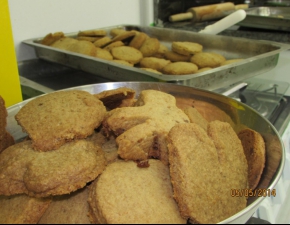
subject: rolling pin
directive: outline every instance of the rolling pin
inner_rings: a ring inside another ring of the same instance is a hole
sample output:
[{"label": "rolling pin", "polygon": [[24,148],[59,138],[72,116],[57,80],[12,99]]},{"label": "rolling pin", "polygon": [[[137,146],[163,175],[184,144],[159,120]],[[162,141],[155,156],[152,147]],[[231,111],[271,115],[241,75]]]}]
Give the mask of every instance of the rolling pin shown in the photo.
[{"label": "rolling pin", "polygon": [[174,22],[176,22],[185,20],[192,19],[193,22],[198,22],[211,20],[220,18],[224,16],[223,11],[235,10],[235,5],[231,2],[227,2],[225,3],[213,4],[204,6],[200,6],[189,8],[186,13],[182,13],[169,16],[169,21]]}]

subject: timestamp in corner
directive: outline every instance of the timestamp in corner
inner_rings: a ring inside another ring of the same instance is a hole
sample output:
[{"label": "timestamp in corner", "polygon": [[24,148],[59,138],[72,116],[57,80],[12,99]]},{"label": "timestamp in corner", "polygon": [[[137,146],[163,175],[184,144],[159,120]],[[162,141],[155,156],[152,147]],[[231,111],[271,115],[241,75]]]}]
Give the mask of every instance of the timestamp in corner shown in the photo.
[{"label": "timestamp in corner", "polygon": [[272,197],[270,196],[276,197],[276,189],[270,190],[272,189],[263,189],[259,188],[257,189],[253,189],[255,190],[249,189],[231,189],[231,196],[234,197]]}]

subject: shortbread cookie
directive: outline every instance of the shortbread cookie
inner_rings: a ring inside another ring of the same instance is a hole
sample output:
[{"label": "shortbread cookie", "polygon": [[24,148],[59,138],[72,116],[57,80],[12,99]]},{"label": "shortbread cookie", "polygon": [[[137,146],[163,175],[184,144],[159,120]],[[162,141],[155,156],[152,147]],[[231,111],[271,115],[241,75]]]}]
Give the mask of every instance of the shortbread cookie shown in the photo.
[{"label": "shortbread cookie", "polygon": [[163,44],[160,43],[160,45],[158,51],[153,55],[151,56],[159,58],[163,58],[165,57],[165,53],[170,50],[168,48],[168,47]]},{"label": "shortbread cookie", "polygon": [[169,142],[168,146],[169,150],[170,173],[174,192],[174,197],[178,204],[181,215],[185,218],[188,218],[191,223],[208,224],[218,223],[225,219],[246,208],[247,200],[246,196],[234,197],[230,194],[232,189],[239,190],[248,188],[247,183],[247,163],[243,154],[242,147],[235,132],[231,129],[230,125],[223,122],[216,121],[209,123],[208,133],[198,125],[194,123],[176,125],[170,130],[168,138]]},{"label": "shortbread cookie", "polygon": [[118,145],[118,153],[121,158],[128,160],[137,160],[141,161],[150,158],[154,158],[159,159],[166,164],[168,163],[167,144],[165,139],[170,129],[177,123],[189,123],[189,118],[181,109],[177,108],[174,96],[157,90],[143,90],[140,94],[134,107],[130,107],[118,108],[111,111],[109,116],[104,120],[103,125],[105,129],[112,132],[117,136],[116,141]]},{"label": "shortbread cookie", "polygon": [[8,196],[0,196],[0,224],[37,224],[39,220],[45,212],[50,205],[51,199],[49,198],[38,198],[30,197],[24,194],[20,195]]},{"label": "shortbread cookie", "polygon": [[170,224],[186,224],[186,220],[181,217],[176,203],[173,198],[173,194],[171,182],[169,174],[169,168],[157,160],[149,160],[150,168],[138,168],[135,162],[131,161],[118,161],[108,165],[106,169],[100,176],[90,187],[88,203],[89,203],[89,215],[92,223],[113,224],[119,223],[120,224]]},{"label": "shortbread cookie", "polygon": [[107,35],[107,31],[106,30],[98,29],[97,30],[93,30],[81,31],[78,32],[78,36],[105,36]]},{"label": "shortbread cookie", "polygon": [[112,54],[108,51],[100,48],[96,48],[96,51],[94,56],[97,58],[99,58],[107,60],[113,60],[113,58]]},{"label": "shortbread cookie", "polygon": [[76,39],[79,40],[84,40],[92,42],[92,43],[104,37],[96,37],[82,36],[77,36]]},{"label": "shortbread cookie", "polygon": [[0,140],[0,153],[5,149],[10,146],[16,143],[15,142],[15,141],[13,137],[10,133],[6,131]]},{"label": "shortbread cookie", "polygon": [[112,37],[114,37],[120,34],[121,33],[125,32],[127,31],[121,28],[113,28],[115,29],[111,29],[109,33]]},{"label": "shortbread cookie", "polygon": [[149,37],[151,38],[147,38],[140,48],[139,50],[142,52],[144,58],[145,57],[149,57],[157,53],[159,49],[160,45],[160,43],[158,39],[157,38],[153,38]]},{"label": "shortbread cookie", "polygon": [[67,91],[59,91],[40,96],[30,101],[20,109],[15,118],[24,131],[27,132],[32,141],[33,147],[39,151],[48,151],[59,148],[62,145],[68,141],[76,139],[84,138],[92,134],[95,128],[97,128],[101,123],[106,113],[106,109],[102,102],[86,91],[76,90],[71,90]]},{"label": "shortbread cookie", "polygon": [[194,64],[189,62],[174,62],[169,64],[164,67],[163,67],[162,71],[164,74],[175,75],[182,75],[193,74],[197,72],[198,71],[198,67]]},{"label": "shortbread cookie", "polygon": [[145,33],[141,32],[139,32],[139,33],[135,35],[133,39],[130,41],[129,46],[133,47],[137,49],[139,49],[145,41],[147,39],[147,35]]},{"label": "shortbread cookie", "polygon": [[248,172],[249,188],[253,190],[257,187],[258,184],[265,166],[266,157],[265,148],[265,143],[263,137],[257,132],[251,129],[247,128],[242,130],[238,133],[238,136],[241,141],[248,164]]},{"label": "shortbread cookie", "polygon": [[170,60],[162,59],[154,57],[144,57],[140,62],[140,67],[146,68],[150,68],[158,71],[162,71],[163,68],[167,65],[171,63],[171,61]]},{"label": "shortbread cookie", "polygon": [[111,43],[111,38],[107,36],[104,37],[95,41],[93,44],[97,47],[101,48],[105,46],[110,43]]},{"label": "shortbread cookie", "polygon": [[203,46],[197,43],[191,42],[172,42],[172,51],[182,55],[186,55],[187,56],[192,55],[197,53],[202,52],[203,48]]},{"label": "shortbread cookie", "polygon": [[92,42],[83,40],[80,40],[70,45],[65,49],[72,52],[73,52],[82,54],[90,56],[95,56],[96,51],[96,47],[95,46]]},{"label": "shortbread cookie", "polygon": [[114,59],[124,60],[132,64],[136,64],[140,62],[140,61],[143,57],[142,53],[138,50],[132,47],[128,46],[119,46],[121,47],[116,47],[111,50],[111,54],[113,55]]},{"label": "shortbread cookie", "polygon": [[52,34],[52,33],[47,34],[41,41],[40,43],[45,45],[49,45],[53,44],[53,43],[61,38],[63,38],[65,36],[63,32],[56,32]]},{"label": "shortbread cookie", "polygon": [[191,56],[182,55],[172,51],[168,51],[164,53],[164,57],[169,60],[173,62],[188,62]]},{"label": "shortbread cookie", "polygon": [[195,64],[200,68],[210,67],[213,68],[220,66],[222,63],[226,61],[225,57],[217,53],[209,52],[200,52],[202,53],[198,53],[191,57],[190,61]]},{"label": "shortbread cookie", "polygon": [[88,196],[88,187],[85,187],[70,194],[58,196],[53,197],[51,202],[48,208],[43,215],[37,224],[91,224],[88,215],[88,202],[87,204]]},{"label": "shortbread cookie", "polygon": [[103,48],[104,50],[111,51],[111,49],[115,47],[124,46],[124,43],[121,41],[116,41],[114,42],[113,42],[109,44]]},{"label": "shortbread cookie", "polygon": [[56,41],[51,44],[50,46],[56,48],[64,50],[66,50],[70,49],[72,45],[78,42],[79,41],[73,38],[67,37],[63,37]]},{"label": "shortbread cookie", "polygon": [[93,180],[105,169],[106,161],[104,153],[100,147],[94,144],[89,140],[83,139],[66,143],[56,150],[47,152],[40,152],[33,150],[31,141],[29,140],[18,143],[9,147],[2,152],[0,156],[0,195],[12,195],[24,193],[32,197],[47,197],[53,195],[61,195],[73,192],[83,187],[89,182]]},{"label": "shortbread cookie", "polygon": [[126,32],[121,32],[116,36],[112,38],[112,42],[119,41],[121,41],[126,42],[129,38],[131,41],[131,37],[132,38],[135,36],[136,32],[134,31],[124,31]]}]

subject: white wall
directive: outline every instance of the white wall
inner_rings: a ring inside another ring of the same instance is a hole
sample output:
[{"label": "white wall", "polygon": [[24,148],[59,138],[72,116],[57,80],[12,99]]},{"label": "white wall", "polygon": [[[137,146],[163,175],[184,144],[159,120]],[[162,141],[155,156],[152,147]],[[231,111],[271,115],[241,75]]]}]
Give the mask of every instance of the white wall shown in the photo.
[{"label": "white wall", "polygon": [[99,28],[124,24],[141,25],[149,25],[150,19],[146,16],[152,16],[152,14],[147,14],[147,12],[152,0],[9,0],[9,6],[12,29],[17,61],[21,61],[36,58],[33,48],[20,43],[24,40],[34,38],[42,37],[51,32],[63,31],[64,33],[75,32],[81,30]]}]

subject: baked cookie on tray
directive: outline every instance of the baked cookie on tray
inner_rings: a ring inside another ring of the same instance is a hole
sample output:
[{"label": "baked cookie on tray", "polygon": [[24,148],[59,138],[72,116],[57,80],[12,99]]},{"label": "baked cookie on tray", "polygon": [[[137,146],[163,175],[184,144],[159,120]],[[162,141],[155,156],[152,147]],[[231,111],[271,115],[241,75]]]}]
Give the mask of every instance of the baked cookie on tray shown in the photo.
[{"label": "baked cookie on tray", "polygon": [[88,200],[89,206],[89,216],[92,223],[111,224],[186,224],[186,220],[181,217],[176,203],[173,198],[173,192],[168,167],[158,160],[149,160],[150,168],[138,168],[135,162],[131,161],[127,161],[120,160],[108,165],[105,170],[89,187],[89,196]]},{"label": "baked cookie on tray", "polygon": [[38,224],[91,224],[88,215],[88,187],[83,187],[85,188],[80,189],[73,193],[65,195],[58,196],[54,196],[48,208],[42,216],[38,222]]},{"label": "baked cookie on tray", "polygon": [[32,145],[35,150],[42,151],[50,151],[58,148],[67,142],[76,139],[85,138],[93,133],[94,129],[100,125],[106,113],[106,109],[102,102],[91,94],[85,91],[77,90],[70,90],[66,91],[59,91],[40,96],[30,101],[20,109],[15,118],[18,123],[29,136],[32,140]]},{"label": "baked cookie on tray", "polygon": [[241,145],[235,132],[228,123],[217,121],[208,123],[208,132],[196,123],[182,124],[178,124],[171,129],[168,136],[169,162],[170,172],[174,193],[174,197],[178,204],[181,215],[185,218],[188,218],[191,223],[211,224],[220,222],[245,208],[248,200],[245,196],[235,197],[231,196],[231,190],[239,190],[248,188],[247,183],[247,163]]},{"label": "baked cookie on tray", "polygon": [[189,123],[189,118],[183,111],[176,106],[176,101],[175,97],[167,93],[155,90],[143,90],[140,94],[135,104],[131,107],[117,108],[109,112],[109,114],[103,123],[103,128],[107,130],[109,134],[111,131],[117,136],[116,141],[118,145],[118,153],[121,158],[128,160],[135,160],[139,161],[146,160],[149,158],[159,159],[166,164],[168,163],[167,143],[166,143],[165,139],[170,129],[178,123]]},{"label": "baked cookie on tray", "polygon": [[43,152],[36,151],[32,148],[32,144],[30,140],[21,142],[11,146],[4,150],[0,156],[0,195],[7,195],[7,196],[24,193],[32,197],[46,197],[56,195],[68,194],[77,190],[83,187],[89,182],[95,179],[105,168],[107,162],[105,158],[104,153],[100,147],[96,145],[90,140],[83,139],[81,140],[72,141],[63,145],[58,149],[53,151]]},{"label": "baked cookie on tray", "polygon": [[0,224],[37,224],[39,220],[49,206],[51,202],[51,198],[38,198],[30,197],[24,194],[19,195],[9,196],[0,196]]}]

